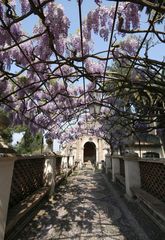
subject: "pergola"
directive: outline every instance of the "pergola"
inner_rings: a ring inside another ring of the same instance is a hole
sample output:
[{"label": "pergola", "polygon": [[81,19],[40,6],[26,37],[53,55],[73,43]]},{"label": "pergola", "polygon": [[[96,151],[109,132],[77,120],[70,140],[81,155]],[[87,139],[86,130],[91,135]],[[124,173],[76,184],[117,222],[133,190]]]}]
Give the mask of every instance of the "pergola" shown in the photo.
[{"label": "pergola", "polygon": [[[83,8],[89,1],[73,0],[69,2],[71,8],[76,5],[77,16],[75,20],[79,26],[78,32],[70,30],[74,25],[73,21],[68,20],[67,13],[60,3],[69,1],[41,0],[3,0],[0,4],[0,110],[6,112],[13,125],[26,125],[34,132],[41,130],[46,132],[47,137],[58,138],[61,142],[68,141],[78,138],[82,134],[93,134],[103,138],[108,142],[115,145],[120,143],[133,133],[151,131],[154,127],[160,132],[164,131],[164,105],[165,93],[164,89],[165,83],[164,75],[165,65],[163,54],[161,59],[154,59],[149,52],[159,44],[163,53],[165,40],[163,25],[165,13],[165,1],[150,0],[110,1],[93,0],[95,8],[84,14]],[[96,37],[105,40],[105,49],[99,52],[96,47],[92,47],[92,43],[96,41]],[[25,32],[23,29],[27,20],[35,21],[33,31]],[[140,18],[140,12],[142,8],[144,17]],[[148,14],[144,13],[147,8]]]}]

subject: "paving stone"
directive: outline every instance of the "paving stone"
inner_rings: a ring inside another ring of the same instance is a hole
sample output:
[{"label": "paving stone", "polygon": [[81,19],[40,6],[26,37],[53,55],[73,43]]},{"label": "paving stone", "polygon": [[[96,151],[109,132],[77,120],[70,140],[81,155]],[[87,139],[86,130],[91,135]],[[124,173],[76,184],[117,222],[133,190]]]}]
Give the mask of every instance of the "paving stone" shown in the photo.
[{"label": "paving stone", "polygon": [[93,169],[85,169],[77,171],[77,174],[71,175],[65,185],[59,187],[58,191],[49,200],[42,208],[29,224],[23,230],[18,237],[17,240],[50,240],[61,239],[66,240],[70,239],[77,240],[94,240],[98,239],[105,240],[144,240],[144,238],[140,238],[135,230],[128,220],[120,206],[118,205],[115,197],[108,187],[101,173],[99,172],[94,172]]}]

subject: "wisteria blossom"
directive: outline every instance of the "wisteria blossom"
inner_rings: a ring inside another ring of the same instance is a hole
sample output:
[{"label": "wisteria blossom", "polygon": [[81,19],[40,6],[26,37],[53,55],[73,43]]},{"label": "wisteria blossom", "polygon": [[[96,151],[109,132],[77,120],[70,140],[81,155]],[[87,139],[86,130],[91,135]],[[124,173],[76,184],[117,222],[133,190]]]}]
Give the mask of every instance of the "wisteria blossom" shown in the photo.
[{"label": "wisteria blossom", "polygon": [[[140,112],[146,118],[146,113],[155,114],[156,104],[164,97],[162,89],[163,81],[163,61],[154,61],[147,53],[156,42],[164,43],[163,32],[156,30],[156,22],[150,27],[150,21],[146,22],[149,32],[145,29],[140,29],[140,22],[139,5],[131,2],[120,1],[107,4],[100,0],[93,0],[94,8],[84,12],[83,7],[86,2],[82,0],[74,0],[67,1],[71,8],[74,1],[77,7],[77,15],[71,20],[64,3],[53,0],[23,0],[11,1],[0,1],[0,109],[7,113],[13,125],[27,125],[33,133],[42,130],[47,131],[47,137],[59,138],[63,141],[72,141],[84,134],[95,135],[105,139],[115,145],[120,145],[127,137],[123,129],[126,125],[127,136],[130,132],[129,125],[133,128],[142,128],[143,121],[138,121]],[[100,105],[100,115],[90,114],[90,107],[94,103]],[[31,30],[25,31],[24,27],[26,20],[34,19],[35,19],[31,26]],[[152,33],[157,40],[149,45]],[[156,97],[153,92],[159,89]],[[74,25],[79,27],[73,30]],[[130,110],[134,107],[134,112]],[[142,38],[146,35],[146,39]]]}]

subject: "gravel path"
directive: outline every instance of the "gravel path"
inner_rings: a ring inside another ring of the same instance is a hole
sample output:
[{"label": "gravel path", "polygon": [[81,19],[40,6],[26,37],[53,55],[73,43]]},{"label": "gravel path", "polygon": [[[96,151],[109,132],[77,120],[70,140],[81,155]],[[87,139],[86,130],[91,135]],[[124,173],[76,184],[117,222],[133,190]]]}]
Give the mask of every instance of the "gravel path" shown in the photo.
[{"label": "gravel path", "polygon": [[80,240],[93,240],[97,239],[106,240],[149,240],[141,228],[133,217],[124,203],[120,200],[113,187],[106,180],[100,172],[95,172],[91,169],[84,170],[79,170],[70,176],[65,184],[61,185],[58,190],[42,207],[38,213],[33,219],[25,228],[17,238],[17,240],[50,240],[61,239],[65,240],[69,239]]}]

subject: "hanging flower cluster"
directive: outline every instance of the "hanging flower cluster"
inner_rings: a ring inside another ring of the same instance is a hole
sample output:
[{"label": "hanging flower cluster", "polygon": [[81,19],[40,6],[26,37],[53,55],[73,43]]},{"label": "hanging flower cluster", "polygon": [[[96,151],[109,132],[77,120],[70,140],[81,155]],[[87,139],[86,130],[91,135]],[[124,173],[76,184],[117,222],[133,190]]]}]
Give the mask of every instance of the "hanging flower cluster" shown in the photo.
[{"label": "hanging flower cluster", "polygon": [[[0,96],[0,108],[7,112],[14,125],[20,124],[29,126],[33,132],[41,128],[46,130],[55,138],[61,138],[61,142],[68,139],[72,140],[83,134],[94,134],[105,138],[105,130],[102,124],[102,119],[96,126],[89,129],[87,122],[96,117],[90,116],[88,107],[92,102],[96,100],[94,92],[96,92],[101,105],[122,111],[119,97],[111,96],[111,92],[105,94],[105,82],[109,82],[108,67],[108,61],[119,61],[124,64],[129,56],[132,62],[140,45],[138,36],[119,36],[119,41],[115,40],[121,29],[130,30],[139,28],[139,17],[138,6],[132,3],[120,2],[117,11],[118,18],[114,19],[116,10],[114,5],[107,7],[103,5],[101,0],[95,0],[96,8],[88,13],[86,17],[82,19],[80,15],[76,21],[82,23],[79,30],[73,35],[70,29],[71,23],[65,12],[64,7],[56,1],[50,0],[24,0],[16,1],[0,1],[0,87],[1,91]],[[107,42],[114,33],[115,37],[110,48],[97,55],[93,53],[95,35]],[[23,29],[24,20],[35,15],[37,20],[32,32],[27,34]],[[84,2],[79,0],[77,2],[80,12]],[[121,17],[123,20],[122,26],[118,27]],[[101,113],[105,118],[106,114],[106,108]],[[112,27],[115,19],[115,24],[114,31],[112,34]],[[115,133],[117,137],[120,130],[118,128]]]}]

